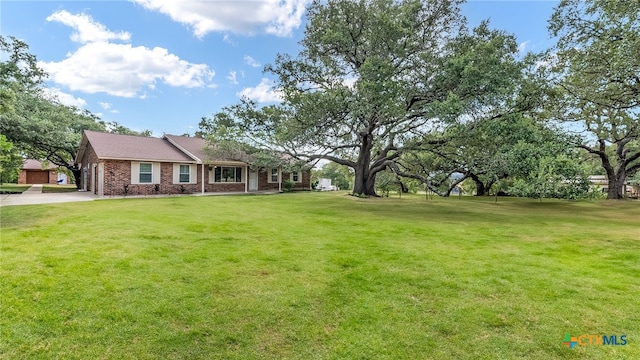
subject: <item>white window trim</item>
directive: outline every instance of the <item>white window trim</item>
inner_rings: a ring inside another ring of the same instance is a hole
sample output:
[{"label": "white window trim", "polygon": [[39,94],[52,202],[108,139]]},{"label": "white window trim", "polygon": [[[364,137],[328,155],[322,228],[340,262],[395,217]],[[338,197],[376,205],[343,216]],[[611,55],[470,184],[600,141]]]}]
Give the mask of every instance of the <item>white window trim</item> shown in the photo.
[{"label": "white window trim", "polygon": [[[302,172],[300,171],[292,171],[290,174],[290,180],[295,183],[301,183],[302,181]],[[298,176],[298,180],[296,181],[295,182],[293,178],[295,172]]]},{"label": "white window trim", "polygon": [[[247,173],[246,166],[232,165],[217,165],[213,166],[209,173],[209,184],[242,184],[246,182]],[[229,182],[215,182],[215,172],[218,168],[222,169],[223,168],[234,168],[234,176],[236,173],[237,169],[241,169],[241,181]]]},{"label": "white window trim", "polygon": [[[175,163],[173,165],[173,184],[179,185],[192,184],[197,184],[197,170],[195,164]],[[180,182],[180,165],[185,165],[189,166],[189,182]]]},{"label": "white window trim", "polygon": [[[156,162],[142,161],[131,161],[131,184],[142,185],[147,185],[160,184],[160,178],[161,164]],[[150,183],[144,182],[146,183],[141,183],[139,178],[140,172],[140,164],[152,164],[152,180]]]},{"label": "white window trim", "polygon": [[[267,171],[267,182],[270,183],[280,183],[281,181],[281,176],[282,176],[281,172],[279,168],[268,168]],[[272,181],[272,170],[277,170],[277,181]]]}]

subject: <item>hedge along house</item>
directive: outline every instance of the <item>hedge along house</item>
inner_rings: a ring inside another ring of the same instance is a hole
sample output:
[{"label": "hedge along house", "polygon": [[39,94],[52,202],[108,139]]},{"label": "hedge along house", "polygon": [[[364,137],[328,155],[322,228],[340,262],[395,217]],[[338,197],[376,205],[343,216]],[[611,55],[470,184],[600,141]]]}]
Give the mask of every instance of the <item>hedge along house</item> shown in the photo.
[{"label": "hedge along house", "polygon": [[188,194],[222,192],[278,191],[282,189],[282,181],[291,180],[295,189],[310,189],[310,170],[289,173],[283,172],[281,168],[253,168],[246,162],[223,159],[209,159],[205,151],[208,143],[202,138],[167,135],[157,138],[85,131],[81,141],[76,162],[82,169],[81,188],[100,196],[142,195],[165,194]]}]

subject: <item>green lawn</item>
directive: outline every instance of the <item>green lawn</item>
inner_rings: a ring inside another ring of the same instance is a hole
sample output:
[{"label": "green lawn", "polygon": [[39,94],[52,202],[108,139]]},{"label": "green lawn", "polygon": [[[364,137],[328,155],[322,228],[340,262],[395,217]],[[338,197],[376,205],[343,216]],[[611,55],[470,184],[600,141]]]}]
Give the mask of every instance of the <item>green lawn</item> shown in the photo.
[{"label": "green lawn", "polygon": [[31,187],[31,185],[7,184],[1,184],[0,187],[0,192],[15,193],[21,193],[27,190]]},{"label": "green lawn", "polygon": [[[361,199],[337,193],[296,193],[279,195],[183,197],[115,200],[1,208],[0,279],[0,358],[93,359],[559,359],[640,359],[640,202],[572,202],[549,200],[498,199],[462,198],[425,200],[421,197]],[[571,350],[561,343],[565,334],[627,335],[627,346],[577,346]]]},{"label": "green lawn", "polygon": [[77,192],[78,190],[76,186],[74,185],[43,185],[42,192],[43,193],[60,193],[73,192]]}]

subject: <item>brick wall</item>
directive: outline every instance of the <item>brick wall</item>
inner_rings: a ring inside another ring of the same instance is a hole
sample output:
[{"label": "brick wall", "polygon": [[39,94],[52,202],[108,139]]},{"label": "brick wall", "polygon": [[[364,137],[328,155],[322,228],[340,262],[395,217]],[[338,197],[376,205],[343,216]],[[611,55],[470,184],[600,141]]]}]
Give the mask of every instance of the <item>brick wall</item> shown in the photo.
[{"label": "brick wall", "polygon": [[[258,170],[258,190],[263,191],[276,191],[280,188],[278,183],[269,183],[268,178],[269,174],[266,169],[262,168]],[[306,170],[301,172],[302,176],[302,181],[298,183],[294,183],[294,190],[309,190],[311,181],[311,170]],[[286,172],[282,172],[281,177],[282,182],[291,179],[291,174]],[[285,186],[282,186],[283,191]]]},{"label": "brick wall", "polygon": [[[91,191],[92,168],[92,164],[97,164],[99,160],[91,144],[87,144],[85,151],[82,158],[83,159],[81,164],[82,171],[80,175],[81,177],[80,185],[81,189],[85,187],[87,191]],[[86,180],[87,184],[84,184],[85,179],[84,178],[84,169],[87,169],[88,173]],[[96,193],[97,191],[97,185],[96,187]]]},{"label": "brick wall", "polygon": [[[105,160],[104,196],[121,196],[125,195],[125,185],[127,186],[126,195],[145,195],[168,194],[190,194],[201,193],[202,189],[202,165],[196,165],[197,170],[194,174],[197,182],[192,184],[173,184],[173,163],[161,163],[160,184],[131,184],[131,161],[125,161]],[[245,192],[245,183],[220,183],[208,184],[209,172],[205,165],[205,192]]]},{"label": "brick wall", "polygon": [[[125,160],[99,160],[90,144],[86,148],[86,153],[83,159],[82,168],[89,168],[89,175],[87,179],[87,190],[91,191],[91,181],[92,175],[97,183],[97,169],[93,171],[93,164],[104,163],[104,196],[174,194],[187,194],[202,193],[202,165],[196,165],[195,179],[196,183],[192,184],[173,184],[173,163],[161,163],[160,184],[131,184],[131,161]],[[205,166],[205,180],[204,189],[206,193],[217,192],[244,192],[246,187],[245,183],[208,183],[210,174],[207,166]],[[265,169],[259,169],[258,174],[258,191],[276,191],[280,188],[278,183],[267,183],[268,174]],[[296,183],[294,188],[298,190],[308,190],[310,186],[311,171],[303,171],[302,176],[302,183]],[[288,173],[283,173],[283,180],[291,178]],[[244,174],[244,179],[248,181],[248,174]],[[96,183],[95,192],[99,189]]]},{"label": "brick wall", "polygon": [[[115,196],[119,195],[143,193],[150,194],[153,189],[153,185],[141,185],[144,187],[142,188],[135,188],[140,185],[131,185],[131,161],[119,160],[104,160],[104,196]],[[144,188],[145,187],[151,187],[151,189]],[[127,187],[125,191],[125,186]]]},{"label": "brick wall", "polygon": [[57,172],[53,171],[49,171],[49,184],[57,184],[58,176]]},{"label": "brick wall", "polygon": [[18,184],[26,184],[26,170],[21,170],[21,171],[18,176]]}]

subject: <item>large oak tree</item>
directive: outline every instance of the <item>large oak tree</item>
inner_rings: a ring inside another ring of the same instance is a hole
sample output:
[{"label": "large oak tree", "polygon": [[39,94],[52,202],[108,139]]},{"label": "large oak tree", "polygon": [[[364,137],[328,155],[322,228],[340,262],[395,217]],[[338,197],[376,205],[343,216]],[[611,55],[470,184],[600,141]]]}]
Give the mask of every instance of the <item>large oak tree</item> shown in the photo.
[{"label": "large oak tree", "polygon": [[231,119],[236,122],[249,142],[286,152],[297,158],[307,160],[326,159],[353,169],[355,176],[353,193],[375,195],[375,175],[384,170],[405,153],[419,151],[439,140],[428,140],[423,134],[444,129],[470,111],[490,112],[511,90],[511,78],[521,70],[515,58],[517,47],[513,37],[491,29],[486,22],[471,31],[467,29],[458,9],[461,0],[420,1],[360,0],[313,1],[307,12],[308,22],[298,55],[281,54],[266,70],[278,77],[276,88],[282,95],[283,103],[260,108],[246,98],[239,104],[228,107],[207,121],[214,123]]},{"label": "large oak tree", "polygon": [[[559,119],[584,131],[584,136],[577,146],[598,157],[608,179],[608,199],[622,199],[625,195],[623,190],[626,179],[640,171],[640,7],[637,1],[602,0],[562,0],[550,20],[549,30],[559,39],[552,58],[555,81],[559,90]],[[611,146],[615,147],[612,155],[606,150]]]}]

